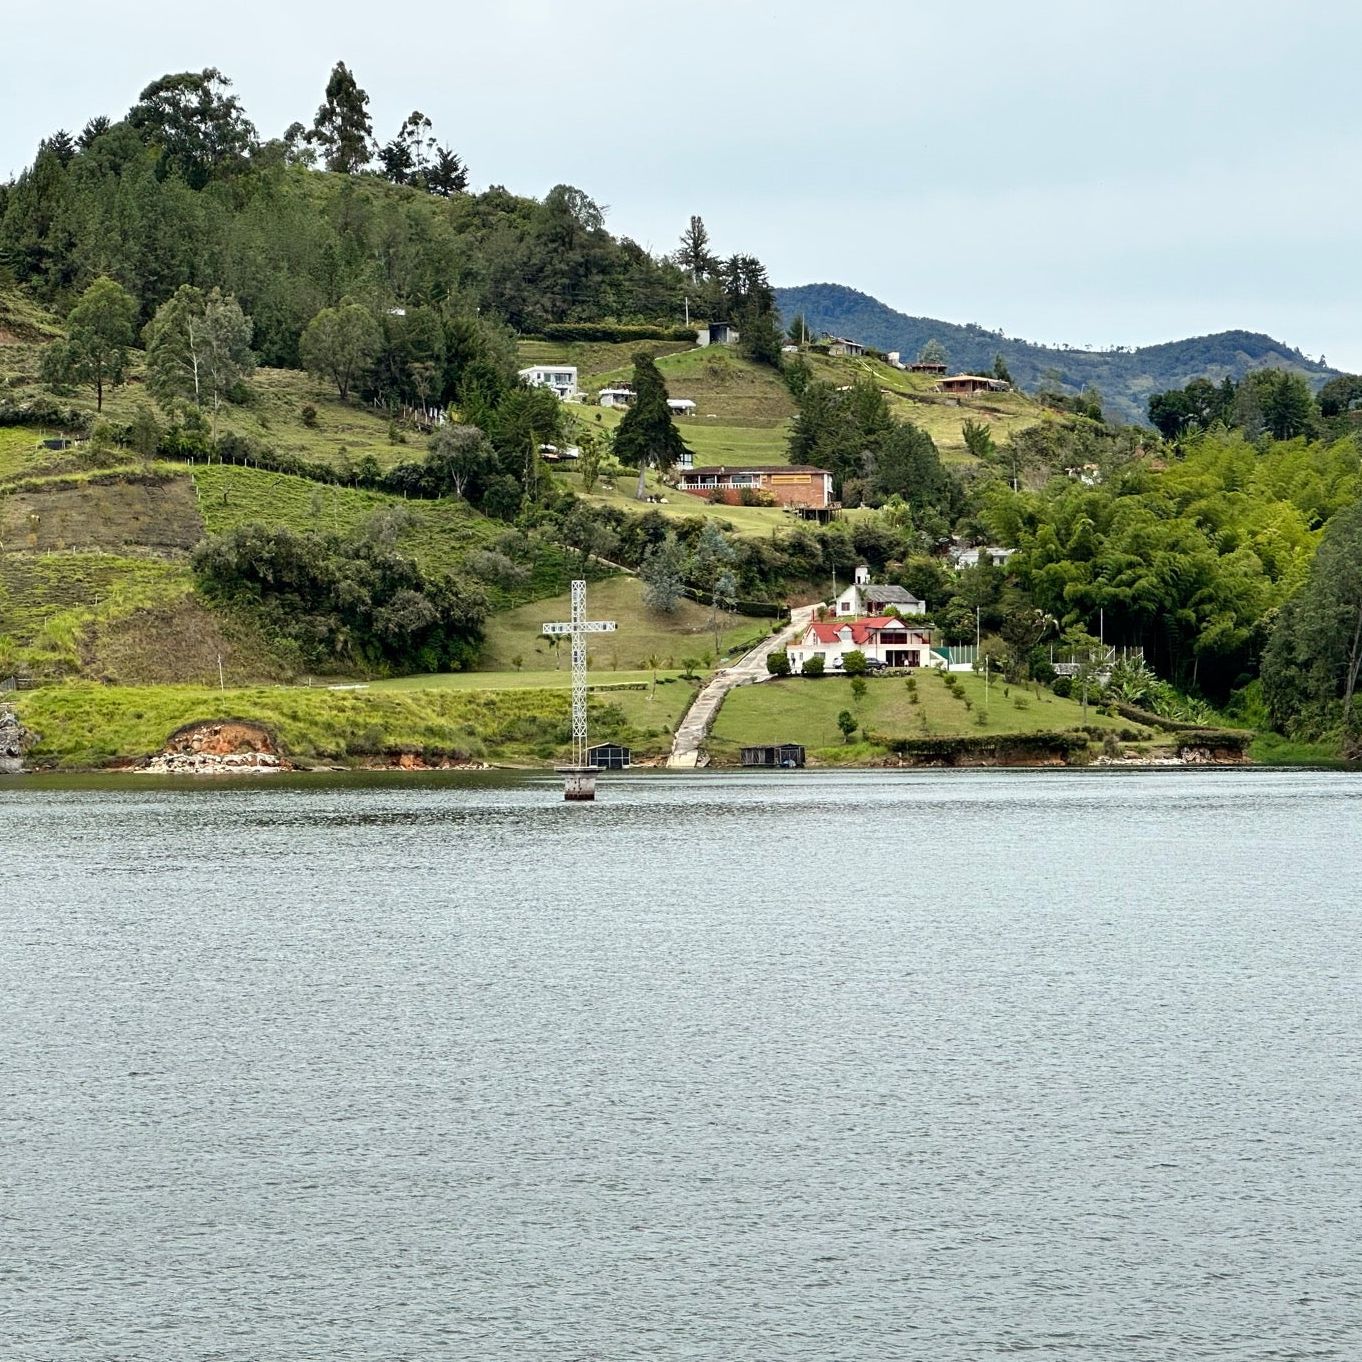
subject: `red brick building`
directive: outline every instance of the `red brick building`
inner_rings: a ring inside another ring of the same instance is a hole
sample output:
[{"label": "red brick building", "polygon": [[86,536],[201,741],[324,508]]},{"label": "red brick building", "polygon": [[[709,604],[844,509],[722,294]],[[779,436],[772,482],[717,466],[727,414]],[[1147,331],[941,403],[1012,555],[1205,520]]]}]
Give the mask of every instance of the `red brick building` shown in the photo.
[{"label": "red brick building", "polygon": [[741,468],[714,466],[686,469],[679,472],[679,489],[692,495],[733,505],[741,504],[743,492],[765,492],[779,505],[804,509],[823,510],[833,506],[833,476],[829,471],[807,466],[773,465]]}]

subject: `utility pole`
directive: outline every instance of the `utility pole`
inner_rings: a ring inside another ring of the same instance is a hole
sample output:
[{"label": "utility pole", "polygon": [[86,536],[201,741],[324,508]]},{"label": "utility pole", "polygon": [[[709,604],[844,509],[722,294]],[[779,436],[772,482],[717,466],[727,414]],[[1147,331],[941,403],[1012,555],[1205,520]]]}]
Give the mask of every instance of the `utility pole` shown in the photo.
[{"label": "utility pole", "polygon": [[685,324],[688,329],[689,327],[689,300],[687,295],[684,299],[685,309]]}]

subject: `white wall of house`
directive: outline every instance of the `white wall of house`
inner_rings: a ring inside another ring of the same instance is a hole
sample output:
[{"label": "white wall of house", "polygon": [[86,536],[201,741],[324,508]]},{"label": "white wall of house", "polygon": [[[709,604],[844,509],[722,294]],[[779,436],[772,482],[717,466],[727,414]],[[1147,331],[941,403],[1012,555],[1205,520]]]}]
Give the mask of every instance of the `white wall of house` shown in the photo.
[{"label": "white wall of house", "polygon": [[[840,594],[835,602],[834,613],[839,617],[857,618],[876,613],[881,609],[878,605],[874,605],[866,600],[864,588],[868,583],[855,582]],[[904,615],[925,614],[927,603],[919,601],[915,603],[901,602],[892,602],[894,608]]]},{"label": "white wall of house", "polygon": [[943,660],[933,653],[929,641],[914,639],[912,630],[907,631],[909,642],[887,642],[875,639],[856,644],[850,624],[846,624],[838,631],[839,637],[831,642],[820,639],[812,627],[796,642],[786,648],[793,674],[801,674],[805,660],[815,656],[823,656],[825,672],[834,673],[842,670],[846,653],[859,650],[869,659],[875,659],[889,666],[911,666],[922,667],[942,665]]},{"label": "white wall of house", "polygon": [[578,371],[576,366],[564,365],[541,365],[531,366],[519,371],[520,377],[532,386],[550,388],[561,398],[575,397],[578,392]]}]

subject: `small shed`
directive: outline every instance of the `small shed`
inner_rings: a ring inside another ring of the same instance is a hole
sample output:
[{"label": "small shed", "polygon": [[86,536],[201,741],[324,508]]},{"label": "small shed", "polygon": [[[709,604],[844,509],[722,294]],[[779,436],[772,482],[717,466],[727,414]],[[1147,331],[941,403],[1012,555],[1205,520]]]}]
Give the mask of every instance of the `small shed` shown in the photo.
[{"label": "small shed", "polygon": [[803,745],[786,743],[777,745],[744,747],[741,750],[741,762],[744,767],[796,768],[805,766],[805,749]]},{"label": "small shed", "polygon": [[725,344],[730,345],[738,343],[740,336],[739,329],[730,323],[724,322],[710,322],[708,325],[697,329],[697,345],[702,346]]},{"label": "small shed", "polygon": [[860,342],[844,337],[828,336],[828,350],[830,355],[855,357],[863,355],[864,347]]},{"label": "small shed", "polygon": [[618,744],[601,744],[587,749],[587,764],[604,770],[616,770],[628,768],[631,764],[631,752],[629,748]]}]

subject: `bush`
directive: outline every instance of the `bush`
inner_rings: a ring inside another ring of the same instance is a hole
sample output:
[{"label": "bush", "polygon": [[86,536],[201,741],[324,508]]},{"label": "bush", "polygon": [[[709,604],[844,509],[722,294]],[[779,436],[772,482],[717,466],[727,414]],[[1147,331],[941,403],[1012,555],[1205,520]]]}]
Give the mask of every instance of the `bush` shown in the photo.
[{"label": "bush", "polygon": [[789,676],[791,669],[788,654],[785,649],[777,649],[768,654],[766,661],[767,670],[770,675],[780,677]]},{"label": "bush", "polygon": [[311,429],[315,429],[318,424],[318,416],[316,407],[311,404],[304,404],[301,409],[301,419],[304,426]]},{"label": "bush", "polygon": [[551,341],[570,342],[606,341],[613,342],[656,340],[696,342],[696,328],[675,327],[669,328],[645,325],[599,322],[595,323],[557,323],[544,327],[540,333],[543,339]]},{"label": "bush", "polygon": [[1072,697],[1073,691],[1073,681],[1071,677],[1061,675],[1056,677],[1051,684],[1051,688],[1054,694],[1060,698],[1068,699]]},{"label": "bush", "polygon": [[1115,733],[1107,732],[1102,741],[1103,754],[1108,758],[1119,759],[1124,755],[1123,748]]},{"label": "bush", "polygon": [[843,655],[843,672],[849,677],[861,677],[865,675],[868,669],[866,656],[862,650],[851,650]]},{"label": "bush", "polygon": [[825,665],[823,656],[813,656],[804,662],[801,674],[806,677],[817,678],[824,676]]}]

